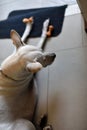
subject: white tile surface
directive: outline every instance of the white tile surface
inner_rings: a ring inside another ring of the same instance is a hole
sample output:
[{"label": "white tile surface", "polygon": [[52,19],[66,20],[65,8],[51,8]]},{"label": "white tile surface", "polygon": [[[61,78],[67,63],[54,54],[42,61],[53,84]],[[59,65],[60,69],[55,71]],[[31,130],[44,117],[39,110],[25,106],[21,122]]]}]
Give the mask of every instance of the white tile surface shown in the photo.
[{"label": "white tile surface", "polygon": [[65,5],[65,4],[69,5],[76,4],[76,0],[55,0],[57,1],[53,0],[48,0],[50,1],[44,0],[45,1],[41,0],[41,3],[45,5],[46,7],[46,5],[50,5],[51,3],[52,7],[54,5]]},{"label": "white tile surface", "polygon": [[14,10],[25,9],[34,8],[41,7],[41,3],[40,0],[34,1],[35,0],[30,1],[32,0],[19,0],[21,1],[15,0],[0,0],[0,21],[2,19],[6,19],[9,13]]},{"label": "white tile surface", "polygon": [[82,28],[82,42],[83,40],[82,45],[83,47],[87,47],[87,33],[85,31],[85,27],[84,22],[82,14],[81,16]]},{"label": "white tile surface", "polygon": [[12,54],[13,50],[14,52],[14,47],[12,41],[10,39],[6,39],[4,40],[0,40],[0,59],[4,60],[5,58],[11,54]]},{"label": "white tile surface", "polygon": [[82,27],[81,18],[81,14],[77,14],[79,15],[74,15],[66,17],[65,18],[62,30],[62,34],[61,32],[60,35],[56,37],[49,40],[46,46],[46,49],[50,51],[58,51],[60,50],[74,48],[83,46],[82,45]]},{"label": "white tile surface", "polygon": [[80,10],[78,4],[76,4],[68,6],[68,8],[66,10],[65,16],[74,15],[75,14],[79,14],[80,12]]},{"label": "white tile surface", "polygon": [[67,130],[86,130],[87,126],[87,86],[87,48],[79,48],[77,49],[73,49],[59,52],[55,53],[57,54],[57,57],[54,63],[49,69],[49,90],[48,103],[48,107],[49,123],[53,124],[54,129]]}]

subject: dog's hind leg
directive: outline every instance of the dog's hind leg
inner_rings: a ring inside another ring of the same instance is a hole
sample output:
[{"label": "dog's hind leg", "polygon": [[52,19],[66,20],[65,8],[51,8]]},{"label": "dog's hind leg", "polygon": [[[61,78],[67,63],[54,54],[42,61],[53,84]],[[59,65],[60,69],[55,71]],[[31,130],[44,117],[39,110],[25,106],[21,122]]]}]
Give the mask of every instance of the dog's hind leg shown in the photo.
[{"label": "dog's hind leg", "polygon": [[31,18],[24,18],[23,21],[26,25],[24,32],[21,39],[22,39],[23,42],[26,42],[28,35],[29,35],[32,28],[33,22],[34,21],[33,17],[29,17]]}]

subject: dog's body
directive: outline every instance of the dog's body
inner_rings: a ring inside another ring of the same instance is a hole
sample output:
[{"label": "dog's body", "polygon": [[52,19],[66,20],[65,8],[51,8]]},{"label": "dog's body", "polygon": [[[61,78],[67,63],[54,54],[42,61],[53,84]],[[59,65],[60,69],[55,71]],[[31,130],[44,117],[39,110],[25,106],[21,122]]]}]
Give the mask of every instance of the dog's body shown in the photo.
[{"label": "dog's body", "polygon": [[46,37],[46,33],[49,22],[46,19],[46,21],[44,24],[42,36],[42,38],[39,44],[40,45],[36,47],[31,45],[25,45],[24,42],[23,42],[25,39],[25,33],[23,37],[23,41],[21,39],[19,35],[13,29],[11,32],[11,39],[12,39],[14,44],[16,47],[16,51],[10,56],[1,64],[0,75],[0,130],[35,130],[35,129],[34,125],[28,120],[32,120],[32,119],[34,112],[36,101],[37,90],[36,89],[33,78],[34,73],[38,72],[41,68],[46,66],[52,63],[55,57],[55,54],[53,53],[43,53],[40,48],[43,45],[41,45]]}]

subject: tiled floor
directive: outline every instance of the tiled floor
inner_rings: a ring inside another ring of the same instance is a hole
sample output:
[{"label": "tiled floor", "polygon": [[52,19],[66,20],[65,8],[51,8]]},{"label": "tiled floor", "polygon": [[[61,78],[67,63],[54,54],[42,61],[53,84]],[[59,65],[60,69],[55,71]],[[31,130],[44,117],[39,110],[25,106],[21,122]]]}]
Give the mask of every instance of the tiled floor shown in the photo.
[{"label": "tiled floor", "polygon": [[[47,112],[48,114],[48,122],[53,125],[54,130],[87,130],[87,35],[84,31],[83,19],[82,18],[81,14],[77,14],[73,15],[70,15],[65,17],[64,26],[63,24],[62,33],[57,37],[53,38],[49,40],[46,47],[46,51],[48,51],[55,52],[57,56],[56,57],[55,62],[50,66],[40,71],[37,75],[38,84],[39,90],[38,89],[39,95],[39,100],[37,112],[37,119],[39,119],[40,115],[41,115]],[[0,40],[0,61],[1,61],[8,55],[12,52],[14,47],[11,44],[11,40],[5,41],[7,40]],[[38,41],[39,39],[35,40]],[[33,41],[32,38],[31,41]],[[4,18],[5,14],[3,17]]]},{"label": "tiled floor", "polygon": [[[44,68],[44,70],[40,72],[38,78],[40,78],[39,80],[41,89],[40,90],[40,94],[41,94],[39,99],[40,101],[39,112],[38,110],[39,115],[45,112],[45,111],[48,112],[49,122],[49,123],[53,125],[54,130],[58,129],[61,130],[87,130],[87,80],[87,35],[84,31],[84,27],[83,20],[81,14],[76,14],[78,15],[74,15],[66,17],[61,35],[56,38],[50,40],[48,44],[47,45],[46,50],[53,51],[55,52],[57,56],[55,62],[49,67],[48,68],[46,72]],[[46,107],[42,104],[46,104],[47,102],[47,106]],[[42,84],[43,78],[45,82],[43,82]],[[47,93],[46,91],[47,88]]]},{"label": "tiled floor", "polygon": [[48,104],[49,122],[51,122],[52,123],[54,127],[60,130],[86,130],[87,128],[86,121],[87,123],[87,99],[86,101],[87,95],[87,56],[86,58],[87,52],[87,48],[74,48],[76,49],[71,49],[63,51],[57,52],[56,51],[57,57],[54,63],[50,68],[49,66],[49,83],[48,100]]}]

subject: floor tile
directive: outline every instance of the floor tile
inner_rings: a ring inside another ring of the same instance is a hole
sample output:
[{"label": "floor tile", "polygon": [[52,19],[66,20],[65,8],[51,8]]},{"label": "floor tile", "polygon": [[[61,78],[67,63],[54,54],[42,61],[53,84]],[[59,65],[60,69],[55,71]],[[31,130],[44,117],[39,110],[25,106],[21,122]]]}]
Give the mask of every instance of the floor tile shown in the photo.
[{"label": "floor tile", "polygon": [[73,48],[77,47],[81,47],[82,45],[82,35],[81,20],[81,14],[76,14],[78,15],[74,15],[66,17],[65,16],[64,24],[62,30],[62,31],[59,36],[58,36],[54,38],[50,38],[47,43],[46,49],[50,51],[56,51],[60,50]]},{"label": "floor tile", "polygon": [[[5,19],[6,19],[9,13],[14,10],[26,9],[33,8],[41,7],[41,2],[42,1],[38,0],[36,2],[33,0],[32,1],[26,0],[21,0],[21,3],[20,1],[10,0],[2,0],[4,1],[1,0],[0,3],[0,20]],[[2,14],[3,14],[3,15],[2,16]]]},{"label": "floor tile", "polygon": [[83,16],[81,16],[82,29],[82,45],[83,47],[87,46],[87,33],[85,32],[85,28],[84,23]]},{"label": "floor tile", "polygon": [[3,40],[0,39],[0,59],[4,60],[6,58],[11,54],[12,54],[14,50],[14,46],[11,40],[7,39]]},{"label": "floor tile", "polygon": [[1,58],[0,61],[0,66],[3,60]]},{"label": "floor tile", "polygon": [[57,55],[56,59],[54,63],[50,68],[49,66],[49,84],[48,101],[48,111],[49,123],[51,123],[52,124],[54,129],[67,130],[86,130],[87,128],[87,48],[79,48],[77,49],[70,49],[72,50],[58,52],[56,53]]}]

